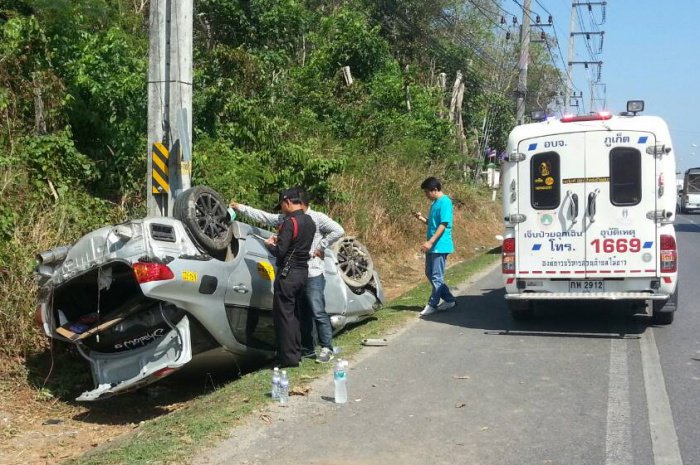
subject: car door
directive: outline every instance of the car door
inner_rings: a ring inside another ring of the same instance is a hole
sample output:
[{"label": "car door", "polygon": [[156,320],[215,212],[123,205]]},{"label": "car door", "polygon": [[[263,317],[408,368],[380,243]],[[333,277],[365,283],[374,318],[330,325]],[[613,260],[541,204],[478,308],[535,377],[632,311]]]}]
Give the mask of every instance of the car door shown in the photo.
[{"label": "car door", "polygon": [[525,276],[566,277],[584,273],[585,247],[582,219],[582,210],[585,188],[581,181],[585,168],[584,148],[585,138],[583,133],[568,133],[524,140],[518,144],[519,156],[516,187],[518,211],[516,229],[517,245],[516,274]]},{"label": "car door", "polygon": [[658,168],[654,150],[656,139],[652,133],[636,131],[594,131],[586,134],[586,169],[583,219],[587,260],[586,277],[592,279],[650,276],[656,274],[657,238],[655,212],[657,208],[657,199],[663,195],[663,189],[674,187],[674,179],[664,180]]},{"label": "car door", "polygon": [[272,317],[273,289],[273,284],[275,277],[275,259],[263,243],[263,238],[260,234],[270,235],[271,233],[252,227],[250,232],[238,241],[238,249],[236,257],[231,263],[232,270],[229,276],[225,298],[225,306],[231,329],[237,341],[251,348],[267,350],[275,350],[275,331]]}]

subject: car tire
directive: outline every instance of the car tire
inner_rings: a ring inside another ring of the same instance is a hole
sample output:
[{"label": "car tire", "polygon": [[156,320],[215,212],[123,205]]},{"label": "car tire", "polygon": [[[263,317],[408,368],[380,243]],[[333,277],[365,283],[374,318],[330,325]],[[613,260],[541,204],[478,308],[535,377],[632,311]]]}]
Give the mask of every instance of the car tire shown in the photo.
[{"label": "car tire", "polygon": [[673,294],[667,300],[659,301],[653,301],[652,310],[652,323],[660,325],[669,325],[674,321],[675,311],[677,310],[678,300],[678,289],[677,287]]},{"label": "car tire", "polygon": [[214,190],[205,186],[196,186],[179,194],[175,200],[173,208],[173,213],[176,218],[183,222],[194,240],[202,249],[215,256],[225,253],[233,237],[233,232],[230,226],[230,221],[226,205],[222,197]]},{"label": "car tire", "polygon": [[332,249],[336,256],[338,263],[338,269],[342,279],[349,287],[355,290],[363,288],[372,280],[374,268],[372,259],[367,248],[354,237],[344,237],[333,244]]},{"label": "car tire", "polygon": [[531,320],[534,316],[534,302],[527,300],[507,300],[507,304],[509,308],[511,315],[514,320],[520,321]]}]

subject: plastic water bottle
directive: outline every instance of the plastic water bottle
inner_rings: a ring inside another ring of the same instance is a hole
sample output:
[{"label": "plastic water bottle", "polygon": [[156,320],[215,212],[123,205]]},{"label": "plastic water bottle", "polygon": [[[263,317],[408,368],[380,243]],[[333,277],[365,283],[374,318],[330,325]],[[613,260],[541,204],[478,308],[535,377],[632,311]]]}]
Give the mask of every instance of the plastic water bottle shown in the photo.
[{"label": "plastic water bottle", "polygon": [[229,222],[233,222],[236,218],[236,214],[235,210],[231,207],[228,207],[227,211]]},{"label": "plastic water bottle", "polygon": [[287,404],[289,400],[289,382],[286,370],[282,370],[279,383],[279,400],[280,404]]},{"label": "plastic water bottle", "polygon": [[335,393],[334,397],[335,403],[340,404],[347,403],[347,372],[348,362],[342,359],[338,359],[335,366],[334,371],[334,375]]},{"label": "plastic water bottle", "polygon": [[273,371],[272,377],[271,394],[271,398],[274,399],[279,399],[280,372],[278,367],[275,367]]}]

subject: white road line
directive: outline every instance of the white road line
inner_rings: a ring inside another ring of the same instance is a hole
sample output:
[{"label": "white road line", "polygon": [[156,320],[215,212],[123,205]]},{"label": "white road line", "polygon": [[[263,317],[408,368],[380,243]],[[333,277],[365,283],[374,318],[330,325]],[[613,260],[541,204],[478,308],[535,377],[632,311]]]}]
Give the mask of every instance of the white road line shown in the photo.
[{"label": "white road line", "polygon": [[633,465],[630,404],[629,395],[629,378],[627,358],[627,340],[619,339],[611,339],[608,399],[606,445],[606,465]]},{"label": "white road line", "polygon": [[647,328],[640,340],[642,365],[647,402],[648,414],[654,459],[655,465],[683,465],[678,444],[678,440],[664,378],[661,367],[659,354],[652,328]]},{"label": "white road line", "polygon": [[685,220],[690,222],[692,224],[697,227],[700,227],[700,225],[696,222],[689,218],[685,217],[684,218]]}]

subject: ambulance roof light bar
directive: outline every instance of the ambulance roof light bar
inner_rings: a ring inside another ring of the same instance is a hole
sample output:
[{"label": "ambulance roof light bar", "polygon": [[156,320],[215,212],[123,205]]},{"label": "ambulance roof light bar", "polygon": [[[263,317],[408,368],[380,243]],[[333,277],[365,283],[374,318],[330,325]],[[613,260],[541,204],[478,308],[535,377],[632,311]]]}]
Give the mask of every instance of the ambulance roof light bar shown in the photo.
[{"label": "ambulance roof light bar", "polygon": [[605,111],[598,112],[588,115],[577,116],[573,115],[564,115],[560,121],[564,123],[575,122],[593,121],[602,120],[608,120],[612,118],[612,113]]}]

